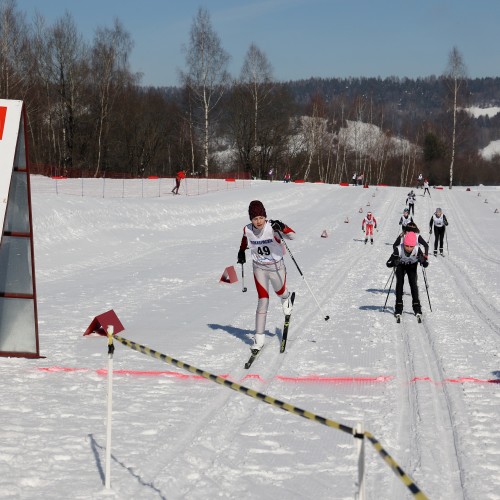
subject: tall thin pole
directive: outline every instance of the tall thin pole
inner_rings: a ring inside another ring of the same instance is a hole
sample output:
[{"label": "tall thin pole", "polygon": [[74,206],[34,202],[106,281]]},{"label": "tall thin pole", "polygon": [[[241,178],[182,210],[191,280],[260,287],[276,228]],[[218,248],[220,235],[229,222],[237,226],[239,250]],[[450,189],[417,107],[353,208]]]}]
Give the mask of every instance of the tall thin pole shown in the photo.
[{"label": "tall thin pole", "polygon": [[112,393],[113,371],[113,357],[114,349],[113,340],[114,326],[110,324],[107,328],[108,342],[108,353],[107,394],[107,413],[106,436],[106,449],[105,472],[105,489],[111,489],[111,447],[112,425]]}]

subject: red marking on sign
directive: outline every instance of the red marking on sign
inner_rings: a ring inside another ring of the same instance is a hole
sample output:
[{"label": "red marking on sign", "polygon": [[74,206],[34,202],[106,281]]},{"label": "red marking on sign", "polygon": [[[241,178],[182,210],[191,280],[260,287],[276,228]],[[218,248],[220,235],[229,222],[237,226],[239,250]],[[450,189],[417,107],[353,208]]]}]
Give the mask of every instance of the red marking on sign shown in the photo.
[{"label": "red marking on sign", "polygon": [[7,109],[8,108],[4,106],[0,106],[0,140],[2,140],[3,136],[4,127],[6,118]]}]

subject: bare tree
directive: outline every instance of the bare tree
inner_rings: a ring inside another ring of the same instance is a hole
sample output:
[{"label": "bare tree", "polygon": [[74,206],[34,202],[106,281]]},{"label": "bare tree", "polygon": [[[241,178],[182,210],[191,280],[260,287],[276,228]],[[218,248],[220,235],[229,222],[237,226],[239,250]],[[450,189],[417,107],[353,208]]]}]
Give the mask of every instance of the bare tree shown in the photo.
[{"label": "bare tree", "polygon": [[[88,49],[82,38],[78,33],[76,26],[70,14],[66,12],[64,16],[55,22],[52,27],[47,28],[41,15],[37,17],[35,35],[33,39],[33,48],[37,61],[37,73],[42,81],[45,88],[47,101],[46,106],[47,119],[50,123],[51,132],[53,136],[51,140],[59,158],[65,169],[73,167],[78,120],[86,110],[86,103],[83,98],[86,83],[88,79]],[[58,137],[61,130],[62,137]]]},{"label": "bare tree", "polygon": [[324,154],[332,142],[328,131],[325,104],[324,98],[319,94],[315,94],[311,99],[309,106],[310,110],[308,116],[303,116],[301,122],[304,141],[304,147],[307,153],[307,161],[303,177],[306,181],[309,177],[314,160],[316,157],[317,167],[317,172],[320,180],[324,182],[324,172],[325,168],[323,162]]},{"label": "bare tree", "polygon": [[186,49],[186,72],[181,72],[181,79],[184,85],[188,88],[189,92],[201,113],[204,139],[203,144],[203,167],[207,177],[209,168],[210,138],[210,122],[211,114],[219,103],[227,88],[230,78],[227,69],[230,57],[223,49],[218,35],[213,29],[208,11],[200,7],[191,28],[189,45]]},{"label": "bare tree", "polygon": [[463,58],[457,47],[453,47],[449,55],[447,68],[445,72],[445,80],[451,93],[452,101],[452,109],[453,119],[451,153],[451,158],[449,176],[449,188],[452,189],[453,181],[453,174],[455,155],[456,142],[457,124],[457,112],[459,104],[459,100],[461,87],[465,85],[466,75],[466,67],[464,63]]},{"label": "bare tree", "polygon": [[247,52],[241,72],[240,81],[248,90],[252,98],[253,104],[253,137],[254,141],[253,150],[253,156],[257,155],[259,150],[258,145],[258,124],[260,108],[272,93],[273,86],[272,67],[264,53],[252,42]]},{"label": "bare tree", "polygon": [[101,168],[103,148],[108,124],[110,111],[116,94],[131,78],[128,65],[128,58],[133,45],[129,33],[125,31],[121,23],[116,18],[113,28],[98,28],[95,34],[94,43],[92,48],[91,67],[97,99],[96,113],[97,123],[96,127],[97,155],[94,177],[98,175]]},{"label": "bare tree", "polygon": [[23,93],[22,84],[28,80],[28,74],[22,68],[30,58],[26,58],[27,32],[26,22],[23,14],[16,10],[16,4],[15,0],[0,0],[0,96],[7,99],[14,97],[21,98]]}]

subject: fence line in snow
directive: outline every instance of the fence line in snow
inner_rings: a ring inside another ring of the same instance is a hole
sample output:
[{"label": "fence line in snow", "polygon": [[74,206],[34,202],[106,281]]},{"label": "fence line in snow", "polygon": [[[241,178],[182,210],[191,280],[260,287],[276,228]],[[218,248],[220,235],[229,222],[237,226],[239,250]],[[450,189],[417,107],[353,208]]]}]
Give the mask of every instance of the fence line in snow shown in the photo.
[{"label": "fence line in snow", "polygon": [[[101,198],[149,198],[173,196],[172,190],[175,185],[175,179],[158,177],[152,178],[127,179],[107,178],[103,177],[97,178],[72,178],[36,176],[36,182],[32,183],[32,192],[36,193]],[[206,193],[251,188],[251,181],[244,179],[235,179],[187,178],[182,180],[178,195],[189,196],[198,196]]]}]

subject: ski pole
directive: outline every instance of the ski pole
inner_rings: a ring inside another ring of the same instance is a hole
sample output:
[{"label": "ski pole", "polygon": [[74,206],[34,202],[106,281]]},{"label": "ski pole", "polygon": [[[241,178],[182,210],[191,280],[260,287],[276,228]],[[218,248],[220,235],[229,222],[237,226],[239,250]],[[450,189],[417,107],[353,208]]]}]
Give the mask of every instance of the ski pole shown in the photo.
[{"label": "ski pole", "polygon": [[395,267],[393,270],[392,278],[388,292],[386,298],[383,309],[383,313],[385,311],[388,298],[392,288],[392,284],[395,276]]},{"label": "ski pole", "polygon": [[247,289],[244,283],[244,265],[245,264],[241,263],[241,267],[242,281],[242,292],[247,292]]},{"label": "ski pole", "polygon": [[384,291],[386,289],[388,284],[389,284],[389,280],[391,279],[393,272],[394,274],[394,269],[392,269],[391,273],[384,287]]},{"label": "ski pole", "polygon": [[277,231],[287,250],[290,256],[297,268],[297,269],[302,277],[308,288],[318,307],[318,308],[323,316],[325,321],[327,321],[331,318],[327,315],[324,315],[324,314],[319,303],[314,294],[305,277],[297,263],[284,238],[280,231]]},{"label": "ski pole", "polygon": [[425,269],[426,268],[422,267],[422,272],[424,277],[425,287],[426,285],[426,290],[428,298],[430,310],[432,313],[432,310],[430,298],[429,294],[428,287],[427,279]]},{"label": "ski pole", "polygon": [[445,237],[446,241],[447,251],[448,257],[449,255],[449,249],[448,244],[447,231],[445,226]]}]

